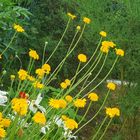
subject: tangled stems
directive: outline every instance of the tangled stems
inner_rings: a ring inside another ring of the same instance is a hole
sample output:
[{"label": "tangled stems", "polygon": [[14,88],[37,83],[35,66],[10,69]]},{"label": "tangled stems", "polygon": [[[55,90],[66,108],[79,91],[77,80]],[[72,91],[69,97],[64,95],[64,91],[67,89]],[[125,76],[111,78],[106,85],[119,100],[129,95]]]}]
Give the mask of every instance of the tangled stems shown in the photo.
[{"label": "tangled stems", "polygon": [[73,78],[71,79],[73,79],[71,83],[70,87],[71,89],[71,87],[74,83],[76,79],[77,74],[80,68],[81,63],[80,61],[76,70],[76,72]]},{"label": "tangled stems", "polygon": [[47,63],[51,58],[56,51],[64,37],[66,33],[70,23],[71,20],[70,17],[67,23],[66,27],[58,43],[50,56],[46,61],[45,63]]},{"label": "tangled stems", "polygon": [[[91,61],[95,55],[97,51],[100,46],[102,39],[102,37],[101,37],[99,42],[94,53],[93,54],[90,58],[88,62],[81,68],[77,74],[78,76],[79,72],[80,74],[82,70],[86,68],[86,67]],[[99,53],[92,65],[89,69],[93,68],[92,67],[93,65],[94,67],[94,65],[98,59],[98,58],[100,55],[100,53]],[[88,71],[89,71],[89,70],[88,69]]]},{"label": "tangled stems", "polygon": [[100,126],[94,136],[93,136],[92,140],[95,140],[96,137],[100,131],[102,127],[107,119],[107,115],[102,122]]},{"label": "tangled stems", "polygon": [[[96,75],[90,82],[91,83],[88,83],[85,87],[81,89],[79,93],[76,95],[79,95],[92,83],[98,76],[102,70],[104,66],[108,55],[107,54],[102,65],[99,71]],[[95,69],[101,58],[100,58],[95,66],[90,73]],[[86,74],[83,76],[84,77]],[[102,55],[101,54],[101,56],[102,56]]]},{"label": "tangled stems", "polygon": [[104,106],[107,99],[109,95],[110,91],[109,89],[108,91],[103,102],[101,106],[94,116],[88,121],[78,129],[73,133],[76,134],[78,132],[89,123],[97,116]]},{"label": "tangled stems", "polygon": [[17,33],[18,32],[15,32],[9,43],[2,53],[1,52],[1,56],[5,53],[12,43]]},{"label": "tangled stems", "polygon": [[[63,60],[65,61],[67,57],[71,54],[74,49],[75,49],[79,42],[82,37],[83,34],[86,26],[86,24],[84,24],[84,26],[79,37],[77,41],[71,50],[72,51],[67,51],[69,52]],[[51,82],[53,78],[51,79],[49,78],[46,82],[45,86],[46,85],[47,85]],[[60,70],[62,66],[61,66],[59,70],[58,72],[57,70],[57,73],[52,77],[55,77],[57,75]],[[62,64],[63,64],[63,63],[62,62]]]},{"label": "tangled stems", "polygon": [[113,69],[119,57],[118,55],[116,58],[116,59],[113,64],[111,68],[104,78],[93,88],[86,94],[83,96],[83,98],[87,96],[88,94],[94,90],[101,84],[102,84],[102,81],[103,83],[105,79],[106,79]]},{"label": "tangled stems", "polygon": [[102,139],[108,128],[111,123],[113,118],[111,118],[106,127],[104,131],[99,139],[100,140]]},{"label": "tangled stems", "polygon": [[[61,69],[64,63],[68,56],[71,54],[71,53],[75,48],[72,49],[72,50],[70,51],[70,48],[72,47],[73,44],[78,33],[78,31],[75,34],[70,45],[71,43],[67,53],[64,59],[59,64],[50,76],[46,83],[49,82],[50,83],[51,82],[51,78],[53,79],[58,73]],[[55,73],[56,72],[56,73]],[[55,75],[54,75],[55,74]]]}]

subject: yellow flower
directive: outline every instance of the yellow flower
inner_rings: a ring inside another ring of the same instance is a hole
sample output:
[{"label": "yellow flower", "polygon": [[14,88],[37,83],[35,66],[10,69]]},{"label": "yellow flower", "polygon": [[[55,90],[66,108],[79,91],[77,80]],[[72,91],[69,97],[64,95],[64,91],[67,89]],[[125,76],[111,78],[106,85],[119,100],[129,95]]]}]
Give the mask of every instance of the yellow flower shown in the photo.
[{"label": "yellow flower", "polygon": [[0,113],[0,122],[3,118],[3,116],[1,112]]},{"label": "yellow flower", "polygon": [[6,131],[2,128],[0,126],[0,138],[5,138],[6,134]]},{"label": "yellow flower", "polygon": [[35,60],[38,60],[39,58],[39,56],[35,50],[30,49],[29,54],[29,56]]},{"label": "yellow flower", "polygon": [[104,31],[102,31],[99,33],[102,37],[106,37],[107,35],[108,34]]},{"label": "yellow flower", "polygon": [[124,55],[124,50],[120,49],[116,49],[116,55],[121,56],[123,57]]},{"label": "yellow flower", "polygon": [[83,99],[76,99],[74,102],[74,106],[78,108],[84,108],[86,104],[86,99],[85,98]]},{"label": "yellow flower", "polygon": [[89,24],[91,21],[89,18],[85,17],[84,16],[83,21],[84,23]]},{"label": "yellow flower", "polygon": [[40,68],[39,68],[37,69],[36,69],[35,73],[40,77],[38,78],[42,78],[43,77],[45,73],[44,69]]},{"label": "yellow flower", "polygon": [[72,19],[76,18],[76,16],[70,13],[67,13],[68,16]]},{"label": "yellow flower", "polygon": [[98,97],[99,98],[97,94],[95,93],[90,93],[88,96],[88,98],[92,101],[98,101]]},{"label": "yellow flower", "polygon": [[50,106],[57,109],[61,108],[65,108],[67,105],[66,101],[62,99],[52,99],[52,97],[49,101],[49,106]]},{"label": "yellow flower", "polygon": [[61,117],[65,122],[68,118],[69,119],[66,115],[62,115]]},{"label": "yellow flower", "polygon": [[0,53],[0,59],[2,59],[2,55]]},{"label": "yellow flower", "polygon": [[86,55],[82,54],[79,54],[78,57],[79,61],[82,62],[86,62],[87,60],[87,59]]},{"label": "yellow flower", "polygon": [[32,118],[34,122],[42,125],[45,125],[46,121],[45,115],[43,114],[44,113],[38,112],[32,117],[34,118]]},{"label": "yellow flower", "polygon": [[69,129],[72,130],[78,128],[78,125],[76,121],[72,119],[66,119],[64,122],[65,126]]},{"label": "yellow flower", "polygon": [[109,47],[113,48],[117,46],[116,45],[114,42],[110,41],[108,43]]},{"label": "yellow flower", "polygon": [[49,101],[49,106],[53,107],[51,108],[56,108],[56,109],[60,108],[59,100],[55,99],[52,99],[52,97]]},{"label": "yellow flower", "polygon": [[23,32],[26,31],[22,28],[24,27],[19,26],[21,25],[15,24],[14,23],[13,28],[18,32]]},{"label": "yellow flower", "polygon": [[35,78],[32,76],[28,75],[27,78],[29,81],[35,81]]},{"label": "yellow flower", "polygon": [[65,99],[67,102],[71,102],[73,100],[72,96],[68,95],[65,97]]},{"label": "yellow flower", "polygon": [[59,99],[59,107],[62,108],[66,108],[67,104],[65,100],[63,99]]},{"label": "yellow flower", "polygon": [[67,86],[70,86],[71,82],[69,79],[66,79],[65,82]]},{"label": "yellow flower", "polygon": [[79,26],[77,26],[76,29],[79,30],[82,28]]},{"label": "yellow flower", "polygon": [[49,74],[51,70],[51,68],[49,64],[44,64],[42,67],[43,70],[46,71],[47,74]]},{"label": "yellow flower", "polygon": [[21,80],[25,80],[26,79],[28,74],[26,73],[28,72],[22,69],[21,68],[18,72],[19,79]]},{"label": "yellow flower", "polygon": [[104,53],[108,53],[109,51],[109,46],[101,46],[100,51]]},{"label": "yellow flower", "polygon": [[22,98],[18,99],[19,98],[15,98],[10,102],[12,103],[12,107],[13,111],[14,111],[19,114],[19,115],[24,116],[27,114],[28,109],[28,105],[27,100]]},{"label": "yellow flower", "polygon": [[115,117],[116,116],[120,116],[120,110],[117,108],[106,108],[106,115],[107,115],[111,118]]},{"label": "yellow flower", "polygon": [[15,75],[11,75],[10,77],[12,81],[13,80],[15,79]]},{"label": "yellow flower", "polygon": [[44,85],[37,81],[33,83],[33,86],[36,88],[41,89],[45,86]]},{"label": "yellow flower", "polygon": [[2,119],[2,121],[0,123],[3,127],[9,127],[11,123],[11,120],[9,119]]},{"label": "yellow flower", "polygon": [[63,81],[60,85],[62,89],[66,89],[67,88],[67,84],[64,82]]},{"label": "yellow flower", "polygon": [[111,90],[115,90],[116,89],[116,85],[114,83],[110,82],[107,84],[107,88]]}]

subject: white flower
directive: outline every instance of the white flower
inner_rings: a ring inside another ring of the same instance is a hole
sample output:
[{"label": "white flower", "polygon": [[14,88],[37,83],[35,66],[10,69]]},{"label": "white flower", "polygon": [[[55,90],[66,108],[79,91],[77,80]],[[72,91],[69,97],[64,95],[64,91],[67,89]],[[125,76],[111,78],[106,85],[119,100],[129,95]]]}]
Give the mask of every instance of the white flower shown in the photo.
[{"label": "white flower", "polygon": [[7,96],[5,96],[9,93],[5,91],[1,91],[0,89],[0,106],[7,106],[5,104],[8,100]]},{"label": "white flower", "polygon": [[54,121],[58,127],[63,127],[64,125],[64,123],[62,119],[58,116],[54,116]]},{"label": "white flower", "polygon": [[77,139],[77,136],[73,136],[72,133],[72,131],[68,130],[67,129],[64,133],[64,137],[68,140],[75,139]]},{"label": "white flower", "polygon": [[29,109],[34,113],[36,113],[38,109],[42,112],[45,113],[46,113],[46,110],[43,106],[39,105],[43,98],[42,96],[41,98],[41,93],[39,94],[38,95],[36,100],[32,100],[30,104],[29,102],[30,106],[29,104]]}]

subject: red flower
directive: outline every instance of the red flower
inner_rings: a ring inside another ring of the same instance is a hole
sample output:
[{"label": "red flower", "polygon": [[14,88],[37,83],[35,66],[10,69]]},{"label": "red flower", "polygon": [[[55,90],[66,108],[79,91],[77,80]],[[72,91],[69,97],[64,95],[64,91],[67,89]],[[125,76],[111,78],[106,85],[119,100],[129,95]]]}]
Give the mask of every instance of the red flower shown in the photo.
[{"label": "red flower", "polygon": [[26,93],[24,92],[20,92],[19,95],[21,98],[26,98]]}]

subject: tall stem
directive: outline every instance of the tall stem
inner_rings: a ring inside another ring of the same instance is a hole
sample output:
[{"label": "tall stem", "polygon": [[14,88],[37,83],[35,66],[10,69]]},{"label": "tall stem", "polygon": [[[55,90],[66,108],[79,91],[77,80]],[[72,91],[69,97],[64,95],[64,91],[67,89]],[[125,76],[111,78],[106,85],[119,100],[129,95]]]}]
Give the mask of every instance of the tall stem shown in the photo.
[{"label": "tall stem", "polygon": [[105,122],[107,118],[107,115],[102,122],[100,126],[95,134],[92,139],[93,140],[95,140],[96,137],[100,131]]},{"label": "tall stem", "polygon": [[111,118],[106,127],[104,131],[99,139],[100,140],[102,139],[106,132],[108,128],[111,123],[113,118]]},{"label": "tall stem", "polygon": [[70,23],[71,20],[70,17],[67,23],[66,27],[58,43],[50,56],[46,61],[45,63],[47,63],[51,58],[56,51],[64,37],[66,33]]}]

